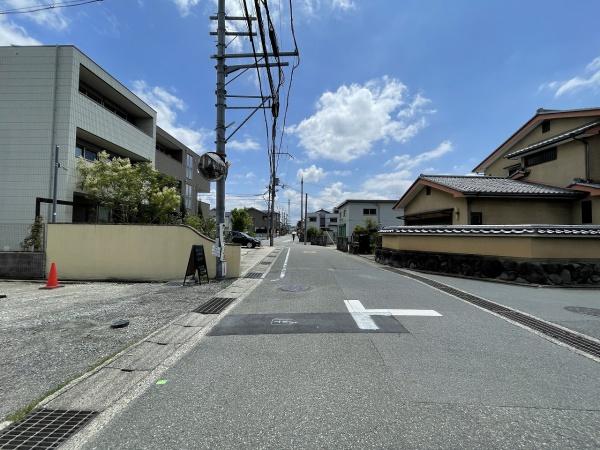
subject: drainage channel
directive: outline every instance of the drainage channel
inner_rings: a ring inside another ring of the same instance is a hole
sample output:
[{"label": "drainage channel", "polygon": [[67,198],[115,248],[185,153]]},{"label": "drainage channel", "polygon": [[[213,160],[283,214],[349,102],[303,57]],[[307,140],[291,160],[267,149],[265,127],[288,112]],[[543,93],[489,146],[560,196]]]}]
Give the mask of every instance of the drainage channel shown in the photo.
[{"label": "drainage channel", "polygon": [[45,449],[56,448],[87,424],[98,413],[94,411],[58,410],[47,409],[38,409],[30,414],[24,419],[11,425],[0,433],[0,449]]},{"label": "drainage channel", "polygon": [[197,308],[192,311],[194,312],[204,314],[219,314],[237,298],[221,297],[214,297],[209,300]]},{"label": "drainage channel", "polygon": [[385,269],[419,281],[432,287],[482,308],[490,311],[496,314],[547,336],[595,358],[600,358],[600,343],[550,323],[480,297],[459,290],[440,282],[435,281],[425,277],[394,268],[385,268]]}]

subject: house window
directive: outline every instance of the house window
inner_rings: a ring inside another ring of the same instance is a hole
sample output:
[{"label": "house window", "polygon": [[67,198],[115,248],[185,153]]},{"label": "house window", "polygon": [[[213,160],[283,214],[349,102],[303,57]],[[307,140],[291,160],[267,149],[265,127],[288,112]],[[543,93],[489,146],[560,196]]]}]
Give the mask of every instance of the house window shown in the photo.
[{"label": "house window", "polygon": [[309,217],[309,222],[316,222],[316,217]]},{"label": "house window", "polygon": [[185,197],[184,195],[185,207],[187,209],[191,209],[192,197],[192,186],[186,183],[185,190]]},{"label": "house window", "polygon": [[557,147],[552,147],[538,153],[524,157],[524,163],[525,167],[528,167],[544,163],[551,161],[556,160],[557,156]]},{"label": "house window", "polygon": [[585,200],[581,202],[581,212],[582,224],[590,224],[593,222],[592,217],[592,204],[590,200]]},{"label": "house window", "polygon": [[337,218],[330,218],[330,223],[337,223]]},{"label": "house window", "polygon": [[482,225],[483,223],[482,217],[482,213],[480,212],[471,212],[470,217],[470,224],[473,225]]},{"label": "house window", "polygon": [[431,188],[430,186],[426,186],[425,189],[425,193],[427,196],[431,195]]},{"label": "house window", "polygon": [[376,209],[372,208],[367,208],[363,209],[363,215],[376,215]]},{"label": "house window", "polygon": [[192,179],[193,177],[193,158],[190,154],[186,155],[186,176],[188,179]]},{"label": "house window", "polygon": [[544,120],[542,123],[542,133],[546,133],[546,132],[550,131],[550,120]]}]

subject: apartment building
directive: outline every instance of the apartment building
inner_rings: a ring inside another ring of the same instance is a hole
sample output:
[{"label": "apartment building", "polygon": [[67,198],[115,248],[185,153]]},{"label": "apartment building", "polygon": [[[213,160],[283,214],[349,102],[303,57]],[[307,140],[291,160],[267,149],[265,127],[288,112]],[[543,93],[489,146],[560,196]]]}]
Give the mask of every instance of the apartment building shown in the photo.
[{"label": "apartment building", "polygon": [[403,225],[403,221],[398,218],[403,213],[392,209],[397,200],[391,200],[381,199],[377,200],[357,199],[347,199],[335,208],[339,217],[338,235],[344,237],[351,237],[354,229],[357,225],[364,226],[370,218],[380,228],[388,226]]},{"label": "apartment building", "polygon": [[196,214],[202,217],[210,217],[210,204],[198,200],[198,193],[210,192],[210,182],[203,177],[197,170],[199,155],[161,128],[156,126],[156,143],[155,168],[162,173],[176,178],[179,182],[179,186],[182,197],[183,206],[188,214]]},{"label": "apartment building", "polygon": [[[98,152],[104,150],[113,155],[129,158],[132,162],[155,161],[157,150],[156,112],[144,102],[77,48],[70,45],[55,46],[20,46],[0,47],[0,151],[2,159],[0,166],[0,249],[15,248],[27,233],[27,225],[32,223],[36,215],[50,218],[53,189],[54,148],[58,145],[60,168],[57,179],[57,222],[84,222],[106,218],[107,211],[96,211],[77,186],[77,158],[95,159]],[[208,192],[208,183],[194,180],[193,176],[182,180],[183,193],[189,200],[190,210],[194,210],[195,195],[185,191],[186,179],[198,185],[198,191]],[[168,145],[174,140],[161,130],[159,141]],[[165,170],[161,160],[157,168]]]}]

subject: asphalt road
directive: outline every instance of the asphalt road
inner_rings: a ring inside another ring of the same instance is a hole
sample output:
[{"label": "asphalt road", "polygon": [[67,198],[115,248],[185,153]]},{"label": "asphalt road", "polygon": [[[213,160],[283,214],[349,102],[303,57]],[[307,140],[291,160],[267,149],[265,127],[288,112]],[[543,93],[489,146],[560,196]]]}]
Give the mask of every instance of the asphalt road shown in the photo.
[{"label": "asphalt road", "polygon": [[[477,308],[406,277],[380,269],[363,260],[330,249],[284,243],[291,248],[285,274],[281,277],[287,252],[283,251],[263,283],[235,308],[201,342],[163,376],[167,383],[150,387],[87,442],[87,448],[526,448],[600,448],[600,364]],[[442,316],[372,317],[377,329],[360,329],[348,311],[345,300],[359,300],[366,309],[431,309]]]}]

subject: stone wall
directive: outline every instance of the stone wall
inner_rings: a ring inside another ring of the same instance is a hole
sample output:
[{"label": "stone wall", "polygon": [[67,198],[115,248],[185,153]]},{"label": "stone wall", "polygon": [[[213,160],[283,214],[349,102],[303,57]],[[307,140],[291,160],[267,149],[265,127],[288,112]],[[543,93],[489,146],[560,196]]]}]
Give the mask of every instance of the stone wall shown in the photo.
[{"label": "stone wall", "polygon": [[566,285],[570,286],[585,285],[600,285],[600,258],[596,261],[576,260],[537,260],[466,254],[410,251],[378,248],[375,257],[377,262],[397,267],[478,278],[494,279],[512,282],[545,285]]},{"label": "stone wall", "polygon": [[9,279],[41,279],[45,277],[45,254],[42,252],[0,252],[0,278]]}]

